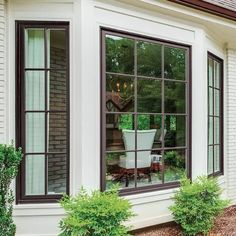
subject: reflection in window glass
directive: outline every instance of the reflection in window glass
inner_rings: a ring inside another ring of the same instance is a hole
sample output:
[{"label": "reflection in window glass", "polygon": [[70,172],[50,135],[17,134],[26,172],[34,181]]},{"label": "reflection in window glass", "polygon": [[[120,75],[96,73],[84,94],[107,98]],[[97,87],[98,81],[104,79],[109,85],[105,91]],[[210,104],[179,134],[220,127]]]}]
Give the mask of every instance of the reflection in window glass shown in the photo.
[{"label": "reflection in window glass", "polygon": [[184,83],[175,82],[169,81],[165,81],[165,88],[164,92],[165,96],[165,112],[168,113],[185,113],[186,101],[185,96],[185,88],[186,84]]},{"label": "reflection in window glass", "polygon": [[223,172],[223,162],[222,158],[223,152],[223,145],[222,141],[223,131],[222,115],[223,107],[222,101],[223,91],[223,79],[222,77],[223,61],[210,54],[208,56],[208,162],[207,160],[208,166],[208,175],[214,175]]},{"label": "reflection in window glass", "polygon": [[160,44],[156,44],[142,41],[137,42],[137,69],[138,75],[146,76],[151,77],[161,77],[162,57],[162,47]]},{"label": "reflection in window glass", "polygon": [[186,69],[186,49],[177,48],[166,46],[165,45],[164,52],[164,65],[165,69],[164,70],[164,74],[165,78],[179,80],[186,80],[186,73],[185,75]]},{"label": "reflection in window glass", "polygon": [[128,74],[134,74],[134,40],[123,37],[120,37],[111,35],[107,35],[106,38],[106,71],[108,72],[112,72]]},{"label": "reflection in window glass", "polygon": [[186,143],[186,120],[185,116],[181,116],[167,115],[165,118],[165,147],[185,147]]},{"label": "reflection in window glass", "polygon": [[134,111],[134,78],[130,77],[119,76],[113,75],[107,75],[106,80],[106,107],[107,111],[120,112],[129,112]]},{"label": "reflection in window glass", "polygon": [[162,94],[161,81],[157,80],[149,79],[140,79],[140,77],[137,81],[137,103],[138,109],[137,107],[138,112],[157,113],[161,113]]},{"label": "reflection in window glass", "polygon": [[105,120],[103,130],[104,137],[103,154],[104,152],[103,160],[105,164],[103,175],[103,186],[104,190],[110,188],[112,184],[118,184],[120,188],[126,190],[158,185],[169,183],[176,185],[181,175],[188,171],[189,149],[187,140],[189,116],[188,97],[189,82],[187,77],[188,71],[186,60],[188,49],[167,46],[159,42],[142,40],[118,35],[105,32],[104,36],[105,40],[103,59],[106,65],[103,75],[103,108]]},{"label": "reflection in window glass", "polygon": [[48,155],[48,194],[62,194],[66,192],[67,172],[67,159],[65,154],[58,154],[52,155]]},{"label": "reflection in window glass", "polygon": [[185,150],[167,150],[169,151],[165,151],[164,158],[164,181],[165,183],[170,182],[174,182],[179,180],[185,174],[186,161],[185,154]]}]

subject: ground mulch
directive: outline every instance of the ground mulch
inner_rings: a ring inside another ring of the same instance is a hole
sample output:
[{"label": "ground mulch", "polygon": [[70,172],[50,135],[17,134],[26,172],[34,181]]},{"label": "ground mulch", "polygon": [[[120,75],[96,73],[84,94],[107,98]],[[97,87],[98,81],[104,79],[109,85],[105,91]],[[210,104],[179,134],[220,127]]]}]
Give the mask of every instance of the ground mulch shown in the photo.
[{"label": "ground mulch", "polygon": [[[208,236],[236,236],[236,205],[226,208],[224,212],[216,218],[214,226],[210,233],[209,232]],[[181,229],[179,226],[174,223],[170,223],[166,224],[152,227],[137,231],[133,234],[136,236],[181,236]]]}]

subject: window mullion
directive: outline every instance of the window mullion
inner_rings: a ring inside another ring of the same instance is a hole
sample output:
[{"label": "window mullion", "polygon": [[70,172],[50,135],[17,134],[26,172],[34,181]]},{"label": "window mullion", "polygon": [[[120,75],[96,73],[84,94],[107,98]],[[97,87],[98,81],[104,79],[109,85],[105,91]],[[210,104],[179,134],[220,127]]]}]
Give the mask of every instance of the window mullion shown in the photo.
[{"label": "window mullion", "polygon": [[135,100],[134,105],[135,117],[134,121],[135,135],[135,164],[134,175],[135,189],[137,186],[137,141],[138,143],[137,136],[138,123],[137,112],[137,40],[134,40],[134,76],[135,74],[134,81],[135,85],[134,86],[135,90],[134,93]]},{"label": "window mullion", "polygon": [[[48,109],[48,73],[46,69],[47,67],[47,28],[45,28],[44,31],[44,60],[45,66],[44,64],[45,70],[45,111],[49,110]],[[44,153],[45,159],[45,195],[47,195],[48,189],[48,161],[47,148],[48,126],[48,114],[49,113],[45,112],[45,155]]]},{"label": "window mullion", "polygon": [[162,136],[163,137],[161,143],[162,141],[161,145],[162,151],[161,150],[162,156],[162,174],[162,184],[164,184],[164,176],[165,162],[164,157],[165,153],[164,149],[165,145],[164,143],[165,135],[165,99],[164,101],[165,97],[164,91],[165,89],[164,71],[165,68],[164,63],[165,58],[164,53],[164,45],[162,45],[162,54],[161,52],[162,60],[161,58],[162,64],[161,70],[162,76],[162,90],[161,88],[162,94],[162,102],[161,106],[162,118],[162,126],[161,130]]}]

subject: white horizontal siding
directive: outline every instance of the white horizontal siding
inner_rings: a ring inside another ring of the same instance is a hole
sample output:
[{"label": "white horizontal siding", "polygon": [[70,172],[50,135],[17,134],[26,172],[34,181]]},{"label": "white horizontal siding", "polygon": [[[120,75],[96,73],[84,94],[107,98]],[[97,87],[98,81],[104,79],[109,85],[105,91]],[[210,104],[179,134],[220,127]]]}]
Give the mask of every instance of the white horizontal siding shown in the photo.
[{"label": "white horizontal siding", "polygon": [[227,90],[226,92],[227,96],[226,100],[227,108],[226,106],[227,112],[227,128],[227,142],[226,144],[228,160],[227,161],[228,185],[227,192],[228,190],[228,197],[233,201],[231,202],[236,202],[236,49],[228,49],[227,52]]},{"label": "white horizontal siding", "polygon": [[0,143],[5,143],[6,141],[6,96],[7,98],[6,89],[6,82],[7,84],[6,77],[6,28],[6,1],[4,0],[0,0]]}]

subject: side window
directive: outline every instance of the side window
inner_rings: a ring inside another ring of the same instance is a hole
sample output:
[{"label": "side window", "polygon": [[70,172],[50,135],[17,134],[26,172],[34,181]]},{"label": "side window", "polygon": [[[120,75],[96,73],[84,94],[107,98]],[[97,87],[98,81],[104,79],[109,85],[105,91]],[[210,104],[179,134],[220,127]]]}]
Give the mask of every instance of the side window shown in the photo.
[{"label": "side window", "polygon": [[208,56],[208,175],[215,175],[223,173],[223,61],[217,57],[209,53]]},{"label": "side window", "polygon": [[17,22],[17,62],[16,66],[17,70],[16,81],[16,125],[17,145],[23,148],[24,157],[21,165],[17,188],[17,198],[18,202],[44,202],[53,201],[61,197],[62,193],[68,193],[69,185],[69,24],[65,22],[59,23],[47,22],[43,23],[31,22]]}]

